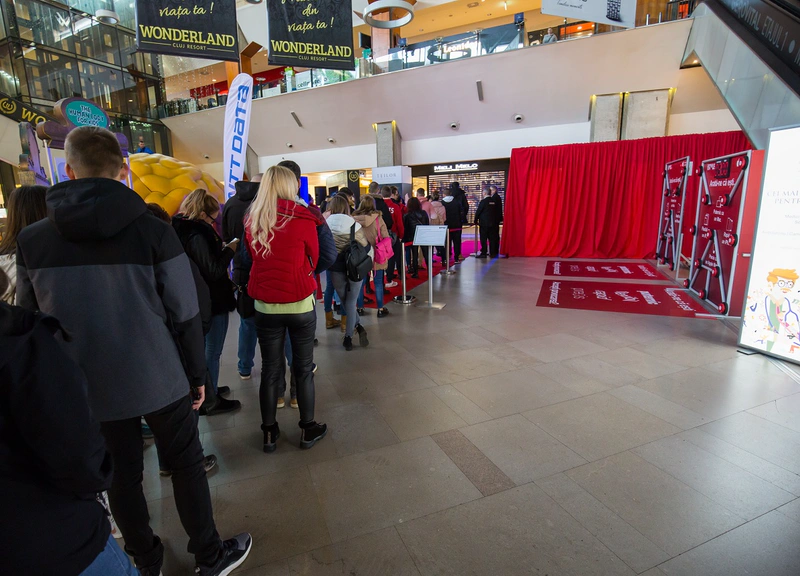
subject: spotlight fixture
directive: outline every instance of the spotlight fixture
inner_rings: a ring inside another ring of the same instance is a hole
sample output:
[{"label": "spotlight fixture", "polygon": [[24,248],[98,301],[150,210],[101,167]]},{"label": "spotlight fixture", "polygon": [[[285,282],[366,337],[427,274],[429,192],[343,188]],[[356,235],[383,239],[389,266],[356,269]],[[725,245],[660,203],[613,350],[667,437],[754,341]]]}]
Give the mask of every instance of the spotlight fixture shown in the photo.
[{"label": "spotlight fixture", "polygon": [[120,21],[120,17],[115,11],[111,10],[106,10],[100,9],[95,12],[95,18],[101,23],[111,25],[117,25]]},{"label": "spotlight fixture", "polygon": [[524,116],[521,114],[516,114],[513,118],[514,122],[516,123],[520,123],[524,121]]},{"label": "spotlight fixture", "polygon": [[289,142],[287,142],[286,145],[289,148],[293,148],[293,144]]},{"label": "spotlight fixture", "polygon": [[334,144],[336,143],[336,140],[334,138],[330,137],[329,136],[328,141],[329,143]]},{"label": "spotlight fixture", "polygon": [[454,131],[459,129],[460,124],[457,122],[451,122],[449,125],[450,129],[454,130]]}]

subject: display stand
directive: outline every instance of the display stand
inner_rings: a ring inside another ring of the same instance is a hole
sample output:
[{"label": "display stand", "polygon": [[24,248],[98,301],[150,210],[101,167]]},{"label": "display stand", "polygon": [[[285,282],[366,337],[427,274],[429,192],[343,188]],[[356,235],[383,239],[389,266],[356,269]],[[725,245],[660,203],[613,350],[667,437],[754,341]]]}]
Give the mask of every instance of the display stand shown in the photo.
[{"label": "display stand", "polygon": [[[424,303],[418,303],[416,307],[441,310],[447,305],[443,303],[435,303],[434,299],[433,284],[433,246],[441,246],[443,241],[447,243],[449,249],[449,231],[447,226],[430,226],[416,226],[415,235],[412,247],[419,246],[428,248],[429,275],[428,282],[428,301]],[[449,264],[449,255],[448,257],[448,266]]]},{"label": "display stand", "polygon": [[405,254],[406,253],[405,249],[401,250],[402,256],[402,295],[393,297],[393,302],[403,305],[409,305],[416,302],[417,298],[414,296],[407,295],[407,272],[406,274],[407,264]]},{"label": "display stand", "polygon": [[692,164],[689,156],[666,163],[663,175],[662,198],[656,254],[659,266],[667,266],[674,274],[676,279],[680,279],[681,250],[683,242],[683,221],[686,193],[689,175],[692,169]]},{"label": "display stand", "polygon": [[763,152],[743,152],[727,156],[703,161],[698,171],[700,178],[697,209],[695,223],[689,230],[694,237],[689,279],[684,280],[684,286],[714,307],[719,315],[741,315],[748,264],[742,260],[750,257],[763,161]]}]

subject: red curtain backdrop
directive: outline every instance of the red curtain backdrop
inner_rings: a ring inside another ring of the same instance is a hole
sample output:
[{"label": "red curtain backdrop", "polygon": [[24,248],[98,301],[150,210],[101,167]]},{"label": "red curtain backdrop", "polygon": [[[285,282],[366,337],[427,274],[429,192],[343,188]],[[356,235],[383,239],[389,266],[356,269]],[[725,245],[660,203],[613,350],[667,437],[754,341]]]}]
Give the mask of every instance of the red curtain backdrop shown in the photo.
[{"label": "red curtain backdrop", "polygon": [[[510,256],[544,256],[573,258],[649,258],[655,254],[662,189],[662,174],[666,162],[690,155],[696,169],[703,160],[751,149],[751,145],[743,132],[732,132],[678,136],[622,141],[514,149],[511,156],[501,252]],[[683,228],[688,229],[695,218],[698,178],[692,177],[689,181]]]}]

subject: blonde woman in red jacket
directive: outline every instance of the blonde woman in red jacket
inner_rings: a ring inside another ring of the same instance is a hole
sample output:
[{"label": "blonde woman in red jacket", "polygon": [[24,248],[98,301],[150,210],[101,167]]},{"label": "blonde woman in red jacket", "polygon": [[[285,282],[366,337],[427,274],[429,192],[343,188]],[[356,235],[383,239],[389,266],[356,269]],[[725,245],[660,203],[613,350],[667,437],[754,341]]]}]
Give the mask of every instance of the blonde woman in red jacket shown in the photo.
[{"label": "blonde woman in red jacket", "polygon": [[260,396],[264,452],[274,452],[280,434],[276,414],[280,383],[285,381],[284,339],[288,329],[293,352],[292,369],[296,382],[300,416],[301,448],[309,449],[327,434],[327,426],[314,421],[314,390],[313,357],[316,322],[314,293],[316,289],[314,273],[319,253],[315,218],[307,208],[295,203],[297,180],[291,170],[274,165],[264,175],[257,195],[250,207],[245,224],[246,247],[253,262],[247,291],[255,302],[256,315],[255,320],[262,358]]}]

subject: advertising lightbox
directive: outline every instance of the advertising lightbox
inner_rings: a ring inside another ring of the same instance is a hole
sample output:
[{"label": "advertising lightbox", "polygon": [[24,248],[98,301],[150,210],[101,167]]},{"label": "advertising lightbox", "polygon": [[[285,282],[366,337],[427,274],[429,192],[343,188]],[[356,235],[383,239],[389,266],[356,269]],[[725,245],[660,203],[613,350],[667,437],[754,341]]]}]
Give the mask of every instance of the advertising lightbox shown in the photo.
[{"label": "advertising lightbox", "polygon": [[747,288],[747,299],[739,342],[741,346],[796,363],[800,363],[800,157],[797,152],[800,148],[800,126],[771,132],[769,143],[755,239]]}]

